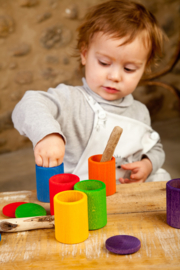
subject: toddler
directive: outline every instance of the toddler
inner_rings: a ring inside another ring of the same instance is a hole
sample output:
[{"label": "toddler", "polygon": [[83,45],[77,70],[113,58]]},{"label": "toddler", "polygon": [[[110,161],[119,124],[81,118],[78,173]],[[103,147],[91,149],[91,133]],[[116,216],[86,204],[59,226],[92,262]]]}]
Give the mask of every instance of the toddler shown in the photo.
[{"label": "toddler", "polygon": [[88,178],[88,158],[93,155],[103,153],[111,132],[115,126],[123,127],[123,132],[114,154],[116,161],[116,178],[122,183],[169,180],[171,176],[161,168],[164,162],[165,156],[158,133],[152,130],[149,113],[145,105],[133,99],[132,95],[145,71],[147,71],[161,53],[163,38],[163,34],[158,26],[155,17],[141,5],[135,2],[120,0],[112,0],[91,8],[87,14],[84,21],[79,27],[77,47],[81,64],[85,67],[85,75],[82,86],[72,86],[61,84],[54,88],[50,88],[47,92],[41,91],[27,91],[22,99],[16,106],[13,112],[12,117],[15,127],[21,134],[26,136],[33,142],[35,161],[38,166],[49,167],[56,166],[64,162],[64,169],[66,173],[72,173],[78,175],[82,181]]}]

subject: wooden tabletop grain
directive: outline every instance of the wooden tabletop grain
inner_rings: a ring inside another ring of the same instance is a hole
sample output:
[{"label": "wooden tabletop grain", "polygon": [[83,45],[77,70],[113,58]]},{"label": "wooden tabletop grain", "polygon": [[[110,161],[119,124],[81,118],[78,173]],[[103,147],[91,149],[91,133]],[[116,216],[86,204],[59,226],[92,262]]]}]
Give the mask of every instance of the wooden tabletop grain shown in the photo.
[{"label": "wooden tabletop grain", "polygon": [[[114,195],[107,197],[107,201],[108,223],[104,228],[90,232],[89,237],[84,243],[69,245],[56,242],[54,229],[43,229],[14,233],[2,233],[2,239],[0,243],[0,269],[24,269],[22,270],[31,269],[92,269],[139,269],[137,270],[146,269],[180,269],[180,230],[168,226],[166,222],[166,182],[157,182],[152,183],[117,185],[117,191]],[[105,245],[106,239],[112,236],[121,234],[131,235],[140,239],[141,243],[141,247],[139,251],[130,255],[116,255],[106,250]],[[49,204],[37,201],[35,191],[21,191],[19,192],[6,192],[0,193],[0,209],[5,205],[12,202],[21,201],[38,203],[44,207],[49,215]],[[0,219],[7,218],[0,211]]]}]

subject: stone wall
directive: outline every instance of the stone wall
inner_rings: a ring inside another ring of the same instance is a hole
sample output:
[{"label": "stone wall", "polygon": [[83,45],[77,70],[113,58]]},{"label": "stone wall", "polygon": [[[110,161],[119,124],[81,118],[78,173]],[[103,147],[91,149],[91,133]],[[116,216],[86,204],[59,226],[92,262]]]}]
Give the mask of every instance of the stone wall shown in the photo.
[{"label": "stone wall", "polygon": [[[11,116],[12,111],[17,102],[21,99],[24,93],[29,89],[46,91],[50,87],[54,87],[60,83],[65,83],[74,85],[81,84],[81,80],[82,74],[79,70],[77,60],[72,56],[76,42],[76,29],[81,21],[87,9],[93,4],[105,2],[101,0],[5,0],[0,0],[0,153],[12,151],[25,147],[29,147],[31,143],[28,139],[20,135],[13,127]],[[169,38],[165,46],[165,54],[159,67],[155,71],[162,70],[169,62],[172,58],[177,46],[178,38],[180,5],[179,0],[141,0],[140,2],[152,11]],[[164,120],[179,116],[179,107],[178,98],[171,92],[165,88],[154,86],[139,86],[134,94],[135,98],[145,103],[149,108],[153,121]],[[179,77],[180,65],[179,61],[171,72],[157,79],[169,84],[180,90],[180,81]]]}]

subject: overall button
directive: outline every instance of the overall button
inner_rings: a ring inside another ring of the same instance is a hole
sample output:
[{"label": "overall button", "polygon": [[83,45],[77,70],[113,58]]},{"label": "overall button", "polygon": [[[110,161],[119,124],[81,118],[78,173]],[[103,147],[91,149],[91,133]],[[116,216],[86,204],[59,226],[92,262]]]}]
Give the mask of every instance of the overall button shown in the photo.
[{"label": "overall button", "polygon": [[106,119],[106,113],[102,111],[100,113],[99,111],[98,118],[104,120]]},{"label": "overall button", "polygon": [[153,140],[159,140],[159,138],[160,138],[158,133],[154,131],[154,133],[153,131],[150,135],[150,138]]},{"label": "overall button", "polygon": [[88,97],[89,102],[93,105],[97,102],[91,97]]}]

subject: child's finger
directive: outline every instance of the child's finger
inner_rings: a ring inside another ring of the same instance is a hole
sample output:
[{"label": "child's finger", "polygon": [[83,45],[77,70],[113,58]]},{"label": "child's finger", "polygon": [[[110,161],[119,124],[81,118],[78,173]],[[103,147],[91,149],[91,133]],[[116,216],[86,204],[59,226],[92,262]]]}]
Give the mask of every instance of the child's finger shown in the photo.
[{"label": "child's finger", "polygon": [[144,182],[143,181],[142,179],[137,180],[136,178],[135,180],[129,179],[124,179],[124,184],[138,183]]},{"label": "child's finger", "polygon": [[58,160],[56,159],[52,159],[54,160],[50,159],[49,162],[49,167],[54,167],[60,165],[59,163],[58,165]]},{"label": "child's finger", "polygon": [[138,181],[134,179],[134,180],[126,178],[125,180],[124,178],[124,183],[129,183],[127,184],[136,182]]},{"label": "child's finger", "polygon": [[36,155],[35,153],[35,163],[39,166],[43,166],[43,161],[41,156],[40,155]]},{"label": "child's finger", "polygon": [[122,169],[127,170],[132,170],[138,168],[138,166],[137,162],[133,162],[135,163],[122,164],[121,167]]},{"label": "child's finger", "polygon": [[57,166],[58,166],[63,163],[63,158],[59,158],[61,159],[57,159]]},{"label": "child's finger", "polygon": [[122,185],[124,183],[124,179],[123,178],[119,178],[119,181]]},{"label": "child's finger", "polygon": [[49,167],[49,161],[48,157],[44,156],[46,157],[43,157],[43,167]]},{"label": "child's finger", "polygon": [[143,176],[141,172],[136,172],[138,173],[134,172],[130,175],[130,178],[133,180],[140,180],[144,177]]},{"label": "child's finger", "polygon": [[119,182],[122,184],[129,183],[136,182],[136,180],[132,180],[127,178],[119,178]]}]

